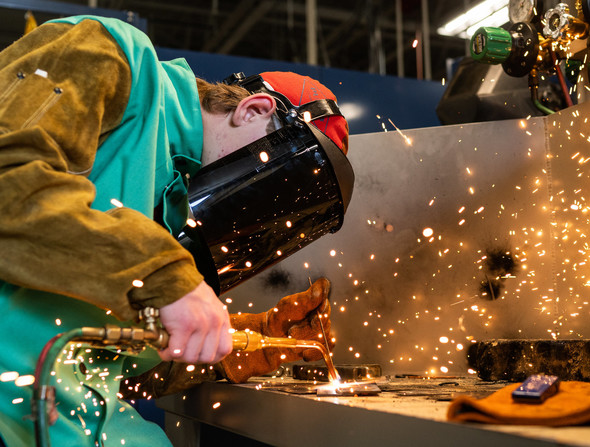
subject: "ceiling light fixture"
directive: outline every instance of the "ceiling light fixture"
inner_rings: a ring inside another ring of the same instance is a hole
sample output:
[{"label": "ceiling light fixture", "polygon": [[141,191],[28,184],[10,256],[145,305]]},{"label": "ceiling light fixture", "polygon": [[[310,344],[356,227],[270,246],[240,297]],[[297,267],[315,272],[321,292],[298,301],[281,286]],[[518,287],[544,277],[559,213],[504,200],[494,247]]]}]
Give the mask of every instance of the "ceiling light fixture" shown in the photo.
[{"label": "ceiling light fixture", "polygon": [[508,13],[508,0],[485,0],[456,17],[436,30],[440,34],[450,36],[455,36],[463,38],[470,39],[474,32],[481,26],[500,26],[509,22]]}]

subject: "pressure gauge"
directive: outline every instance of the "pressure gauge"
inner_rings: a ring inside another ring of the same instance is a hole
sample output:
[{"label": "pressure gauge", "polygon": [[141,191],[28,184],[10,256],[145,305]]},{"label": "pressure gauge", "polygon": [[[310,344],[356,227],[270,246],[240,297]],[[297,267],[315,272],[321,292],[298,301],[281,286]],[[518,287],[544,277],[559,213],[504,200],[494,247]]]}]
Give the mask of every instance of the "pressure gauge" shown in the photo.
[{"label": "pressure gauge", "polygon": [[535,9],[537,5],[537,0],[510,0],[509,5],[509,19],[511,23],[526,22],[530,22],[535,16]]}]

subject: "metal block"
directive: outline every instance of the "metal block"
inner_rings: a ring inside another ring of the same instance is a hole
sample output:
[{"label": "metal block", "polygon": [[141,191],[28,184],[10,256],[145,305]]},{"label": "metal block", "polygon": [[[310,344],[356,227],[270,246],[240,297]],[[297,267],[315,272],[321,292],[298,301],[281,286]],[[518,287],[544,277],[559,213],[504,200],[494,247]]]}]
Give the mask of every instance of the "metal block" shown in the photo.
[{"label": "metal block", "polygon": [[539,373],[558,376],[562,380],[569,380],[590,381],[590,340],[506,340],[500,339],[498,340],[480,341],[470,346],[468,352],[469,365],[477,371],[478,377],[484,380],[493,381],[497,380],[524,381],[528,376]]}]

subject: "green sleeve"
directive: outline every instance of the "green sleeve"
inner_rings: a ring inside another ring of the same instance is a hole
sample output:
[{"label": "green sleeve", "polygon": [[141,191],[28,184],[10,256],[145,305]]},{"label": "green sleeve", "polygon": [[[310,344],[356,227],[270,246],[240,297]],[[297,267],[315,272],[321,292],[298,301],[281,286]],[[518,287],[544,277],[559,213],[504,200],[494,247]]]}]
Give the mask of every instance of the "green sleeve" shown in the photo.
[{"label": "green sleeve", "polygon": [[136,309],[149,305],[161,307],[178,299],[193,289],[202,281],[191,256],[170,234],[149,218],[131,209],[119,208],[105,213],[90,208],[96,192],[88,178],[99,143],[121,121],[130,91],[131,73],[125,56],[110,34],[97,22],[89,20],[74,26],[66,24],[46,24],[21,39],[0,53],[0,212],[0,279],[19,286],[70,296],[110,310],[121,319],[133,319]]}]

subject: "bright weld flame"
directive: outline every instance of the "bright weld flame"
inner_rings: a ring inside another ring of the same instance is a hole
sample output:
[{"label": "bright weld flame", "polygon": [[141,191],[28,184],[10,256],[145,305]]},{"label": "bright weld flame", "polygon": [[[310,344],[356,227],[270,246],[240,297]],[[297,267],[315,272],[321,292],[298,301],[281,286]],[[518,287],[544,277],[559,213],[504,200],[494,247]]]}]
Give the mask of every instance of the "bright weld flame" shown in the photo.
[{"label": "bright weld flame", "polygon": [[319,395],[319,390],[325,390],[329,392],[325,395],[335,395],[342,394],[355,395],[356,392],[361,392],[371,386],[374,386],[374,383],[370,382],[363,383],[363,381],[343,382],[338,379],[333,379],[327,384],[322,384],[317,387]]},{"label": "bright weld flame", "polygon": [[410,146],[412,145],[412,140],[408,137],[394,124],[392,120],[388,118],[388,120],[398,132],[404,139],[407,145]]},{"label": "bright weld flame", "polygon": [[187,219],[186,223],[189,227],[194,228],[198,225],[197,224],[195,220],[190,218],[188,219]]},{"label": "bright weld flame", "polygon": [[269,158],[269,154],[263,151],[259,154],[259,156],[261,161],[265,163],[268,162]]},{"label": "bright weld flame", "polygon": [[217,402],[213,404],[212,408],[215,409],[219,408],[221,404],[220,402]]},{"label": "bright weld flame", "polygon": [[335,392],[337,392],[339,389],[346,388],[346,384],[342,383],[340,380],[336,379],[329,382],[331,383],[328,384],[321,385],[317,388],[319,389],[319,388],[327,390],[331,390]]},{"label": "bright weld flame", "polygon": [[305,122],[310,122],[312,118],[311,113],[309,111],[305,111],[303,114],[303,118]]}]

